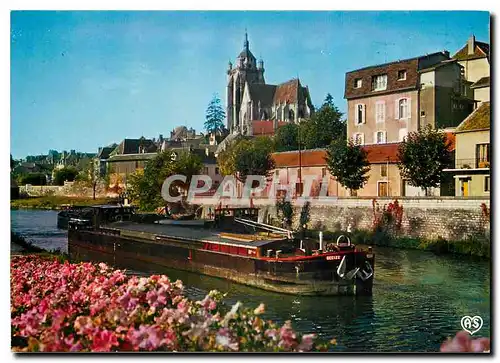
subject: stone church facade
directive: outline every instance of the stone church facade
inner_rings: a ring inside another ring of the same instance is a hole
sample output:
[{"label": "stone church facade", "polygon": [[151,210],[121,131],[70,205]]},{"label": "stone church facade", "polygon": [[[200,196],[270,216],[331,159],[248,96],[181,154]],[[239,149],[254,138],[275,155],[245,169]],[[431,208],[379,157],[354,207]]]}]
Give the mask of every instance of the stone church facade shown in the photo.
[{"label": "stone church facade", "polygon": [[262,59],[257,62],[249,47],[248,37],[245,32],[244,48],[237,57],[235,67],[230,61],[227,73],[228,77],[227,90],[227,107],[226,112],[227,126],[231,134],[235,133],[247,136],[258,134],[258,129],[262,128],[262,121],[268,121],[274,131],[285,122],[298,122],[302,119],[310,117],[314,111],[307,86],[302,86],[299,79],[292,79],[278,85],[265,84],[264,75],[264,63]]}]

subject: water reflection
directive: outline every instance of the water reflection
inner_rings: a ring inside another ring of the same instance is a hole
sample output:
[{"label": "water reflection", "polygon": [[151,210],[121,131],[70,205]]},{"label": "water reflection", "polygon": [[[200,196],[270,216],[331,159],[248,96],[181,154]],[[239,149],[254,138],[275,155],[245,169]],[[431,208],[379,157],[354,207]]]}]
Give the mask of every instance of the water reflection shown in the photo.
[{"label": "water reflection", "polygon": [[[116,260],[112,257],[99,254],[82,254],[79,258],[105,261],[120,268],[131,268],[133,273],[148,275],[154,273],[166,274],[173,279],[181,279],[187,287],[186,292],[191,298],[202,299],[208,291],[215,289],[227,293],[226,304],[231,305],[239,301],[250,307],[255,307],[262,302],[266,304],[267,310],[265,317],[280,322],[291,320],[295,328],[302,332],[314,332],[326,339],[336,338],[338,343],[336,350],[358,352],[416,352],[437,351],[442,341],[460,329],[460,318],[465,315],[480,315],[485,322],[478,336],[490,336],[490,268],[489,261],[454,256],[437,256],[431,253],[413,250],[402,250],[379,247],[373,247],[376,254],[374,293],[372,297],[301,297],[279,294],[237,284],[221,279],[169,269],[148,263],[142,263],[135,260]],[[60,243],[60,232],[55,227],[55,212],[25,211],[21,213],[12,213],[12,229],[16,228],[27,234],[33,233],[38,239],[42,233],[41,245],[51,239],[51,233],[48,227],[52,224],[56,243]]]}]

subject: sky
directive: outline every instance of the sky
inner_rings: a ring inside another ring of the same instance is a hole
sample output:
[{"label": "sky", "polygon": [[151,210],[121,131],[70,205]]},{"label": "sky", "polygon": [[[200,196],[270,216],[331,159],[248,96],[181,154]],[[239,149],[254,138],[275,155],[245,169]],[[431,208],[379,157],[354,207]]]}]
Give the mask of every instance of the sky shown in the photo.
[{"label": "sky", "polygon": [[327,93],[331,93],[338,108],[345,113],[347,104],[344,95],[345,73],[362,67],[413,57],[447,49],[452,55],[464,45],[471,34],[481,41],[489,42],[489,14],[485,12],[455,11],[433,12],[312,12],[264,12],[96,11],[12,11],[11,17],[11,154],[17,159],[30,155],[47,154],[50,149],[87,152],[97,152],[98,148],[128,138],[168,136],[174,127],[184,125],[202,132],[207,105],[216,93],[224,104],[228,62],[233,62],[243,47],[244,33],[247,28],[251,53],[264,60],[266,84],[278,84],[297,77],[309,88],[313,104],[320,105]]}]

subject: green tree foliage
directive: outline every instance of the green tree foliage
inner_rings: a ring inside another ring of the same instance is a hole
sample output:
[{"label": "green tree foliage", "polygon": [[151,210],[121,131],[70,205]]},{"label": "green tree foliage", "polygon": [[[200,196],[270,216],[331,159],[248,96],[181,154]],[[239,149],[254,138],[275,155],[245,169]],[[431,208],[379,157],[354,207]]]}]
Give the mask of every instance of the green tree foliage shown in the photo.
[{"label": "green tree foliage", "polygon": [[78,172],[76,168],[69,166],[71,167],[65,167],[61,169],[58,169],[54,174],[54,179],[53,183],[56,185],[64,185],[65,180],[66,181],[70,181],[68,182],[74,181],[78,174]]},{"label": "green tree foliage", "polygon": [[186,183],[174,183],[171,187],[171,195],[175,195],[177,187],[184,190],[188,187],[193,175],[198,174],[203,166],[201,159],[196,155],[189,153],[183,153],[175,160],[173,160],[171,151],[167,150],[159,154],[147,163],[144,170],[140,170],[129,176],[129,181],[128,190],[132,200],[138,204],[140,209],[151,211],[159,207],[165,206],[166,202],[162,197],[161,192],[163,183],[168,176],[178,174],[187,176]]},{"label": "green tree foliage", "polygon": [[42,185],[46,185],[47,183],[46,175],[42,173],[29,173],[19,177],[19,184],[24,185],[28,184],[38,186]]},{"label": "green tree foliage", "polygon": [[296,150],[298,149],[298,133],[299,125],[294,123],[289,123],[277,129],[274,138],[277,152],[280,152]]},{"label": "green tree foliage", "polygon": [[399,145],[398,152],[399,161],[398,166],[401,172],[402,177],[408,180],[410,185],[423,188],[428,196],[430,188],[438,186],[442,180],[442,170],[451,164],[452,160],[452,156],[449,150],[450,145],[444,133],[433,129],[429,125],[418,131],[409,133],[403,142]]},{"label": "green tree foliage", "polygon": [[343,187],[348,188],[351,192],[362,188],[369,178],[366,174],[369,172],[370,168],[367,158],[367,152],[359,145],[354,144],[352,140],[348,140],[347,144],[344,140],[338,139],[330,145],[327,151],[327,156],[326,160],[329,171],[338,181]]},{"label": "green tree foliage", "polygon": [[204,126],[208,133],[215,132],[224,132],[224,124],[225,114],[223,106],[222,106],[220,98],[216,95],[214,95],[207,108]]},{"label": "green tree foliage", "polygon": [[334,104],[332,95],[328,94],[323,104],[319,109],[310,119],[301,121],[299,125],[293,124],[289,124],[278,129],[275,136],[275,145],[276,151],[283,151],[298,150],[299,146],[299,137],[301,149],[308,149],[328,147],[332,141],[340,139],[346,140],[346,121],[341,119],[343,115]]},{"label": "green tree foliage", "polygon": [[251,139],[241,139],[228,146],[228,148],[218,156],[218,164],[223,175],[235,175],[243,183],[248,175],[258,175],[269,176],[269,172],[274,168],[274,161],[271,156],[274,143],[269,137],[258,137]]}]

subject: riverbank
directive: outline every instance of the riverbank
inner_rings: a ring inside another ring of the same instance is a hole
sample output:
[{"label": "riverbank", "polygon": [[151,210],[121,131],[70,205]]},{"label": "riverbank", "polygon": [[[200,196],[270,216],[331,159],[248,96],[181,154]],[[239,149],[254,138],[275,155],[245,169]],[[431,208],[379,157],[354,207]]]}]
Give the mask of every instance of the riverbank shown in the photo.
[{"label": "riverbank", "polygon": [[55,196],[44,196],[42,197],[32,197],[28,198],[11,200],[11,209],[34,209],[57,210],[61,209],[64,205],[81,206],[88,206],[102,204],[114,203],[118,200],[111,198],[97,198],[95,199],[89,198]]},{"label": "riverbank", "polygon": [[[421,239],[402,236],[395,237],[385,233],[362,230],[357,230],[350,233],[339,231],[323,231],[323,237],[326,242],[335,242],[340,235],[345,235],[349,236],[353,244],[360,244],[406,249],[428,251],[438,254],[454,254],[480,257],[490,259],[491,255],[490,240],[485,237],[471,237],[467,239],[454,241],[449,241],[441,238],[434,240]],[[314,231],[310,230],[306,232],[306,237],[319,239],[319,231]]]},{"label": "riverbank", "polygon": [[42,257],[54,258],[60,261],[68,260],[69,257],[67,253],[65,253],[58,249],[53,249],[49,250],[41,248],[37,246],[31,241],[25,237],[15,232],[11,231],[11,240],[10,244],[11,256],[28,255]]}]

